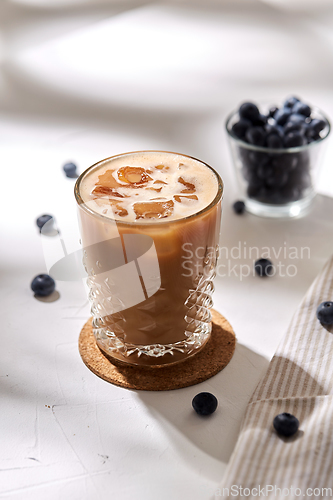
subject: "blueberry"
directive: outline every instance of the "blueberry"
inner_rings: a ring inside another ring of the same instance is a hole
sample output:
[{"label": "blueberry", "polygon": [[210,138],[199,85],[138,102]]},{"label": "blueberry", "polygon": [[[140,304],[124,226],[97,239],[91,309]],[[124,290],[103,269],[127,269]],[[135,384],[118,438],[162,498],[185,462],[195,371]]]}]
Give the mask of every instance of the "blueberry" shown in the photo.
[{"label": "blueberry", "polygon": [[287,171],[284,169],[275,169],[272,175],[267,177],[265,181],[268,187],[269,186],[275,188],[280,188],[287,184],[289,176]]},{"label": "blueberry", "polygon": [[216,408],[217,408],[218,404],[217,398],[212,394],[207,392],[203,392],[198,394],[194,397],[192,401],[192,405],[197,414],[202,416],[206,416],[210,415],[215,412]]},{"label": "blueberry", "polygon": [[310,123],[308,127],[308,129],[313,135],[318,134],[326,127],[327,123],[326,121],[318,119],[313,119]]},{"label": "blueberry", "polygon": [[267,138],[267,146],[272,149],[279,149],[283,147],[283,141],[281,137],[279,135],[275,134],[270,134]]},{"label": "blueberry", "polygon": [[268,116],[272,118],[273,118],[275,114],[278,110],[279,108],[275,106],[272,106],[269,111]]},{"label": "blueberry", "polygon": [[292,96],[285,101],[284,106],[284,107],[288,108],[292,108],[297,102],[300,102],[300,99],[294,96]]},{"label": "blueberry", "polygon": [[246,135],[245,136],[248,142],[251,144],[258,146],[264,146],[265,142],[265,133],[262,127],[251,127],[246,131]]},{"label": "blueberry", "polygon": [[265,203],[273,204],[275,205],[284,203],[284,199],[280,188],[270,187],[266,187],[265,198],[265,199],[261,200]]},{"label": "blueberry", "polygon": [[51,215],[44,214],[37,218],[36,223],[40,230],[40,233],[45,224],[53,218]]},{"label": "blueberry", "polygon": [[272,166],[276,167],[277,168],[284,168],[289,171],[295,169],[298,164],[299,160],[299,153],[287,153],[283,154],[276,154],[272,160]]},{"label": "blueberry", "polygon": [[269,124],[267,124],[265,128],[267,135],[274,134],[278,135],[281,137],[285,136],[284,135],[284,127],[279,125],[273,124],[275,125]]},{"label": "blueberry", "polygon": [[254,268],[256,273],[261,277],[266,277],[272,274],[273,272],[273,265],[271,261],[270,260],[265,258],[261,258],[256,261],[255,264]]},{"label": "blueberry", "polygon": [[261,183],[260,185],[258,184],[249,183],[247,190],[247,195],[251,198],[256,199],[260,199],[265,193],[265,186]]},{"label": "blueberry", "polygon": [[68,178],[77,178],[78,176],[76,170],[77,168],[75,164],[71,162],[67,163],[63,166],[63,169],[65,173]]},{"label": "blueberry", "polygon": [[265,165],[269,162],[269,158],[267,153],[266,152],[256,151],[250,151],[249,155],[249,159],[254,168],[260,165]]},{"label": "blueberry", "polygon": [[333,324],[333,302],[331,301],[326,301],[321,303],[317,309],[317,312],[316,312],[318,320],[324,325],[329,325]]},{"label": "blueberry", "polygon": [[291,186],[296,186],[300,189],[301,193],[301,197],[306,195],[306,191],[308,191],[312,186],[312,181],[310,173],[310,158],[308,154],[301,154],[299,160],[299,162],[296,168],[290,173],[290,177],[289,184]]},{"label": "blueberry", "polygon": [[258,176],[257,172],[251,172],[251,173],[249,176],[249,186],[250,186],[254,189],[259,189],[263,187],[264,185],[264,181]]},{"label": "blueberry", "polygon": [[277,124],[280,125],[284,125],[287,121],[289,118],[291,114],[291,110],[288,108],[281,108],[275,113],[274,118]]},{"label": "blueberry", "polygon": [[55,282],[52,277],[46,274],[40,274],[34,278],[31,284],[31,288],[34,293],[38,296],[48,296],[54,292],[55,288]]},{"label": "blueberry", "polygon": [[288,183],[281,191],[281,196],[282,194],[285,203],[286,203],[299,200],[301,197],[301,193],[300,189],[296,186],[290,185],[290,183]]},{"label": "blueberry", "polygon": [[306,144],[307,142],[303,135],[296,131],[295,132],[291,132],[286,135],[284,141],[284,146],[287,148],[299,147]]},{"label": "blueberry", "polygon": [[239,114],[241,118],[244,118],[250,120],[251,122],[254,120],[259,118],[260,114],[258,107],[253,103],[249,102],[245,102],[240,106],[239,110]]},{"label": "blueberry", "polygon": [[298,153],[295,154],[298,155],[299,165],[298,163],[299,171],[303,173],[308,170],[309,170],[311,163],[311,161],[309,151],[305,150],[305,151]]},{"label": "blueberry", "polygon": [[308,143],[316,141],[321,139],[320,133],[315,131],[318,130],[320,127],[314,119],[308,124],[306,124],[305,134],[306,140],[307,138]]},{"label": "blueberry", "polygon": [[253,125],[258,126],[264,126],[267,122],[267,116],[260,114],[256,119],[252,120]]},{"label": "blueberry", "polygon": [[245,137],[245,134],[248,128],[252,125],[250,121],[246,119],[242,118],[232,126],[232,132],[237,138],[242,139]]},{"label": "blueberry", "polygon": [[310,135],[312,136],[308,137],[307,138],[308,143],[311,143],[316,141],[321,140],[321,136],[318,134],[314,134],[316,135]]},{"label": "blueberry", "polygon": [[306,117],[310,117],[311,113],[311,109],[307,104],[300,102],[296,102],[292,108],[292,113],[300,114],[305,116]]},{"label": "blueberry", "polygon": [[261,191],[259,201],[261,201],[263,203],[273,204],[280,203],[279,201],[277,202],[275,198],[276,192],[276,190],[269,187],[265,186],[265,188]]},{"label": "blueberry", "polygon": [[237,214],[243,214],[245,210],[245,203],[242,201],[236,201],[233,205],[234,212]]},{"label": "blueberry", "polygon": [[289,121],[288,121],[284,127],[284,131],[286,135],[287,134],[290,132],[294,132],[296,131],[302,133],[300,134],[304,134],[305,133],[307,128],[307,124],[301,122]]},{"label": "blueberry", "polygon": [[283,436],[288,437],[292,436],[298,431],[299,425],[299,421],[296,417],[289,413],[282,413],[274,417],[273,425],[277,433]]},{"label": "blueberry", "polygon": [[274,170],[271,165],[259,165],[257,169],[257,176],[261,179],[265,179],[273,175],[274,174]]},{"label": "blueberry", "polygon": [[288,119],[288,122],[299,123],[304,124],[305,122],[305,116],[300,114],[295,113],[291,113],[291,114]]}]

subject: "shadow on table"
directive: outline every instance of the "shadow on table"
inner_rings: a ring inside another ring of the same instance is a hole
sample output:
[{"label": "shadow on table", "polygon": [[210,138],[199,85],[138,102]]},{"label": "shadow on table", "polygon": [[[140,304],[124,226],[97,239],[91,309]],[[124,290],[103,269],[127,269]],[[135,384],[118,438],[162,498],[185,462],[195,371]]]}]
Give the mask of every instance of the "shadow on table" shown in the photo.
[{"label": "shadow on table", "polygon": [[[165,423],[165,430],[168,434],[170,441],[180,454],[184,453],[182,445],[184,437],[196,447],[212,457],[224,463],[228,462],[237,440],[241,424],[248,401],[259,381],[267,369],[269,361],[241,344],[237,344],[235,354],[229,365],[221,372],[212,378],[200,384],[189,388],[166,392],[137,392],[138,395],[159,422]],[[219,404],[215,413],[208,417],[200,417],[193,411],[191,403],[193,397],[198,393],[204,391],[211,392],[217,397]],[[297,370],[307,381],[307,386],[311,386],[316,394],[323,394],[323,388],[307,373],[303,373],[298,365]],[[195,447],[191,455],[186,446],[186,460],[190,465],[197,463]],[[293,397],[287,391],[283,397]]]},{"label": "shadow on table", "polygon": [[[166,421],[166,431],[171,433],[170,439],[178,449],[182,452],[181,440],[175,430],[179,432],[196,446],[209,455],[223,462],[227,462],[235,444],[246,405],[261,376],[265,371],[269,362],[263,357],[237,342],[235,352],[231,361],[224,370],[205,382],[188,388],[173,391],[147,392],[141,391],[137,393],[140,398],[155,415],[159,421]],[[214,414],[208,417],[199,417],[192,408],[192,399],[198,392],[211,392],[216,396],[219,402],[218,408]],[[187,451],[186,460],[191,458]]]}]

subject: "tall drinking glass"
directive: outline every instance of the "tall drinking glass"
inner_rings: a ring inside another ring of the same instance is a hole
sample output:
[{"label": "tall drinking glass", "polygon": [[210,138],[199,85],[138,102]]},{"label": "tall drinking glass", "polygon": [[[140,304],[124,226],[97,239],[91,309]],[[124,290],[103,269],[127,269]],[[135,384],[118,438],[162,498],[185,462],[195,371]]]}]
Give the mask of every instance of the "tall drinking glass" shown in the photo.
[{"label": "tall drinking glass", "polygon": [[[223,186],[220,176],[209,165],[188,156],[167,152],[146,151],[118,155],[99,162],[86,170],[77,180],[75,190],[85,266],[93,319],[93,330],[99,348],[108,356],[119,361],[135,365],[157,366],[180,362],[200,351],[209,339],[211,332],[211,318],[212,296],[214,289],[213,282],[219,251],[219,240]],[[160,218],[139,218],[133,221],[121,220],[121,211],[113,218],[97,211],[93,202],[84,200],[82,187],[89,175],[97,173],[107,165],[112,166],[113,162],[123,160],[125,166],[130,159],[142,157],[143,154],[153,162],[156,156],[165,162],[176,157],[181,162],[197,162],[210,178],[214,178],[216,190],[211,197],[212,201],[191,215],[170,220],[167,215]]]}]

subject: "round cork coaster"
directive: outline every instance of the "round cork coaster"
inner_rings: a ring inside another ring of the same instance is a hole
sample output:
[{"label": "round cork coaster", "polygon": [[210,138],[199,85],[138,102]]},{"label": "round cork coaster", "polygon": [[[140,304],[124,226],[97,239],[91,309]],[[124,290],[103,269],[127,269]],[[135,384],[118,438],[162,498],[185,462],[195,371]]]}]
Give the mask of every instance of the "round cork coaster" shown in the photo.
[{"label": "round cork coaster", "polygon": [[79,352],[86,366],[95,374],[108,382],[121,387],[129,389],[152,391],[164,391],[188,387],[203,382],[220,372],[230,361],[234,353],[236,342],[236,337],[230,324],[221,314],[212,309],[212,334],[204,348],[188,360],[169,366],[154,367],[128,366],[124,364],[115,364],[106,357],[97,346],[93,332],[91,317],[82,329],[79,338]]}]

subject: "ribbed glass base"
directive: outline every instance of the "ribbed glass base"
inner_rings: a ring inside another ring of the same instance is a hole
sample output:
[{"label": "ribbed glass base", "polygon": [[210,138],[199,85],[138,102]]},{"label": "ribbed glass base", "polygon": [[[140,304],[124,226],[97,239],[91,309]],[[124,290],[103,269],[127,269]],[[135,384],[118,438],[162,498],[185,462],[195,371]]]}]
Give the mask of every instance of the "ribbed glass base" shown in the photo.
[{"label": "ribbed glass base", "polygon": [[178,363],[194,355],[202,349],[210,337],[211,331],[211,324],[207,324],[200,334],[195,334],[183,341],[170,344],[162,344],[138,345],[122,342],[111,332],[98,328],[94,328],[94,334],[99,348],[110,358],[127,364],[153,366],[163,366]]}]

